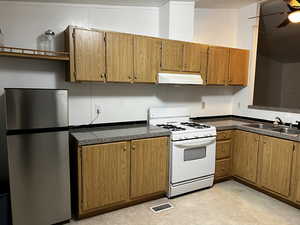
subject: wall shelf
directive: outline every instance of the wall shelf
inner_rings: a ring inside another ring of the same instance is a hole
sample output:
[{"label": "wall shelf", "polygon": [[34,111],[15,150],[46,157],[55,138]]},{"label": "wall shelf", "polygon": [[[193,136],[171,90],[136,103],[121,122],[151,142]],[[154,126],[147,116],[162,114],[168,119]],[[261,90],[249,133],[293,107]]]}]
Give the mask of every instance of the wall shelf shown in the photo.
[{"label": "wall shelf", "polygon": [[28,58],[41,59],[54,60],[65,61],[69,61],[70,57],[69,56],[69,52],[48,51],[45,51],[34,49],[16,48],[14,47],[0,46],[0,56],[8,56],[17,57]]}]

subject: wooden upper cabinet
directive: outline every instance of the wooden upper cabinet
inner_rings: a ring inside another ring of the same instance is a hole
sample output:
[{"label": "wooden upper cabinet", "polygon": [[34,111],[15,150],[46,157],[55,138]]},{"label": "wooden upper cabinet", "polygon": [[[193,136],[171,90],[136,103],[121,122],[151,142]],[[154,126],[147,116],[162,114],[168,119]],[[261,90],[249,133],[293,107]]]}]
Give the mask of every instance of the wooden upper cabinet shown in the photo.
[{"label": "wooden upper cabinet", "polygon": [[125,201],[129,199],[129,188],[130,146],[128,142],[117,142],[115,143],[103,144],[88,146],[83,146],[81,151],[81,180],[82,202],[82,211],[87,211],[99,208],[116,203]]},{"label": "wooden upper cabinet", "polygon": [[147,83],[156,83],[156,78],[158,73],[160,69],[160,59],[161,55],[160,51],[161,47],[161,40],[156,38],[147,37],[141,36],[135,36],[134,39],[134,82]]},{"label": "wooden upper cabinet", "polygon": [[[105,33],[100,31],[82,29],[74,28],[72,35],[74,39],[73,53],[74,52],[74,62],[70,63],[74,66],[73,77],[72,81],[104,81],[105,79],[106,68],[105,61]],[[73,60],[71,57],[70,61]]]},{"label": "wooden upper cabinet", "polygon": [[247,180],[253,183],[257,182],[258,161],[259,141],[259,135],[257,134],[247,132],[243,131],[236,131],[234,138],[233,159],[233,171],[234,175],[238,176]]},{"label": "wooden upper cabinet", "polygon": [[293,172],[293,180],[292,185],[293,183],[292,189],[293,193],[292,200],[297,203],[300,204],[300,143],[297,143],[296,146],[296,148],[294,152],[294,158],[293,163],[294,161]]},{"label": "wooden upper cabinet", "polygon": [[169,156],[168,139],[167,137],[158,137],[160,138],[155,138],[135,140],[131,142],[131,192],[130,197],[134,199],[143,196],[150,194],[161,192],[166,192],[168,185],[168,160]]},{"label": "wooden upper cabinet", "polygon": [[200,73],[201,69],[201,67],[205,65],[207,62],[207,60],[208,46],[194,43],[184,43],[183,54],[183,71],[186,72],[195,72]]},{"label": "wooden upper cabinet", "polygon": [[249,57],[249,52],[248,50],[236,49],[230,49],[229,69],[229,75],[228,84],[231,85],[235,85],[246,86],[248,82],[248,77]]},{"label": "wooden upper cabinet", "polygon": [[284,196],[289,198],[290,193],[291,175],[292,167],[292,163],[294,143],[291,141],[270,137],[265,136],[262,138],[263,144],[262,142],[261,163],[261,186],[267,189]]},{"label": "wooden upper cabinet", "polygon": [[221,47],[216,47],[214,46],[209,48],[208,59],[208,65],[207,84],[212,85],[227,85],[229,66],[229,48]]},{"label": "wooden upper cabinet", "polygon": [[182,71],[183,59],[183,49],[184,43],[179,41],[169,40],[162,40],[161,66],[161,70],[168,71]]},{"label": "wooden upper cabinet", "polygon": [[107,77],[106,75],[107,82],[133,82],[133,35],[124,33],[106,32],[107,54]]}]

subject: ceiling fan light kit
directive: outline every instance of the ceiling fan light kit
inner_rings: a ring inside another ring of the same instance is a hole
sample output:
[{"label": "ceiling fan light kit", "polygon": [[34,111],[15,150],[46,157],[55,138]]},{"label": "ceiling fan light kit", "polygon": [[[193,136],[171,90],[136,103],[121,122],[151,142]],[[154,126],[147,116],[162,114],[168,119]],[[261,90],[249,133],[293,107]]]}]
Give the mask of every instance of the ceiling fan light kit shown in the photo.
[{"label": "ceiling fan light kit", "polygon": [[295,11],[291,13],[288,15],[288,19],[293,23],[300,23],[300,10],[296,10],[298,11]]}]

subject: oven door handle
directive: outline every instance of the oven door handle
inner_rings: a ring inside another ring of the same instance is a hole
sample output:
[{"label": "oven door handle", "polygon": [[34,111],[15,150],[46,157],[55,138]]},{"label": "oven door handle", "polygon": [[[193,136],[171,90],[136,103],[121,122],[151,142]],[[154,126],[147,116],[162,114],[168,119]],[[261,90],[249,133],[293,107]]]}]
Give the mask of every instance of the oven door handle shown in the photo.
[{"label": "oven door handle", "polygon": [[206,146],[210,144],[215,142],[216,141],[216,137],[211,137],[213,138],[206,138],[205,140],[197,141],[198,142],[194,141],[188,141],[181,143],[176,143],[175,145],[176,147],[185,148],[193,148]]}]

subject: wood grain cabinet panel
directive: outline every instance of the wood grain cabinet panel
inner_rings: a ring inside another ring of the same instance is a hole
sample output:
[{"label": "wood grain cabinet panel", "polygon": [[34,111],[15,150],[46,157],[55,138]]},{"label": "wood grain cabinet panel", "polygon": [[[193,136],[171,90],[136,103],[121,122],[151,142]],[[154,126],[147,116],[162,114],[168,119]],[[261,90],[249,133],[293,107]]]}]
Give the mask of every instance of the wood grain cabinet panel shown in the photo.
[{"label": "wood grain cabinet panel", "polygon": [[104,81],[105,79],[106,68],[105,61],[105,33],[100,31],[88,30],[84,29],[74,28],[73,32],[74,44],[74,61],[72,64],[74,67],[74,74],[73,79],[76,81]]},{"label": "wood grain cabinet panel", "polygon": [[257,182],[258,161],[259,141],[259,135],[257,134],[247,132],[243,131],[236,131],[234,138],[233,157],[233,173],[237,176],[245,179],[253,183]]},{"label": "wood grain cabinet panel", "polygon": [[134,77],[133,72],[133,35],[129,34],[121,33],[107,32],[106,34],[107,50],[107,55],[106,53],[107,60],[107,74],[106,78],[107,82],[132,82]]},{"label": "wood grain cabinet panel", "polygon": [[156,83],[156,78],[158,73],[160,69],[160,59],[161,55],[160,51],[161,47],[161,41],[160,39],[141,36],[135,36],[134,39],[134,82],[139,83]]},{"label": "wood grain cabinet panel", "polygon": [[216,145],[216,158],[217,160],[225,158],[229,158],[231,155],[231,140],[221,140],[223,141],[218,141]]},{"label": "wood grain cabinet panel", "polygon": [[182,70],[183,56],[183,49],[184,43],[179,41],[167,40],[162,40],[162,51],[161,66],[161,70],[170,71],[180,71]]},{"label": "wood grain cabinet panel", "polygon": [[[183,69],[181,69],[185,72],[194,72],[199,73],[206,70],[207,58],[208,50],[208,46],[194,43],[184,43],[183,52]],[[206,68],[201,68],[201,67],[205,67]]]},{"label": "wood grain cabinet panel", "polygon": [[216,162],[215,177],[216,180],[223,178],[229,177],[231,174],[231,160],[229,159],[222,159],[224,160],[219,160]]},{"label": "wood grain cabinet panel", "polygon": [[217,132],[217,141],[222,140],[231,139],[232,137],[232,131],[230,130],[226,130],[228,131],[223,131]]},{"label": "wood grain cabinet panel", "polygon": [[228,84],[230,85],[234,85],[247,86],[248,81],[248,77],[249,57],[249,52],[248,50],[238,49],[230,49],[229,68],[229,77]]},{"label": "wood grain cabinet panel", "polygon": [[92,210],[116,203],[122,202],[128,200],[129,196],[129,188],[130,148],[129,150],[130,145],[126,142],[118,142],[116,143],[102,144],[82,147],[81,160],[82,188],[81,186],[82,194],[82,210],[85,211]]},{"label": "wood grain cabinet panel", "polygon": [[208,65],[207,84],[210,85],[225,85],[227,84],[229,68],[229,48],[221,47],[216,47],[214,46],[209,48],[208,61]]},{"label": "wood grain cabinet panel", "polygon": [[270,137],[265,136],[262,138],[263,144],[262,143],[261,164],[261,186],[267,189],[287,197],[290,195],[291,174],[292,168],[292,161],[293,155],[294,143],[291,141]]},{"label": "wood grain cabinet panel", "polygon": [[153,193],[161,192],[165,192],[167,188],[168,172],[168,159],[169,155],[168,146],[168,137],[162,137],[158,138],[144,139],[136,140],[132,141],[131,146],[131,191],[130,198],[136,198],[147,195]]},{"label": "wood grain cabinet panel", "polygon": [[293,177],[292,188],[293,194],[292,199],[295,203],[300,204],[300,143],[296,143],[296,147],[294,152],[293,169]]}]

